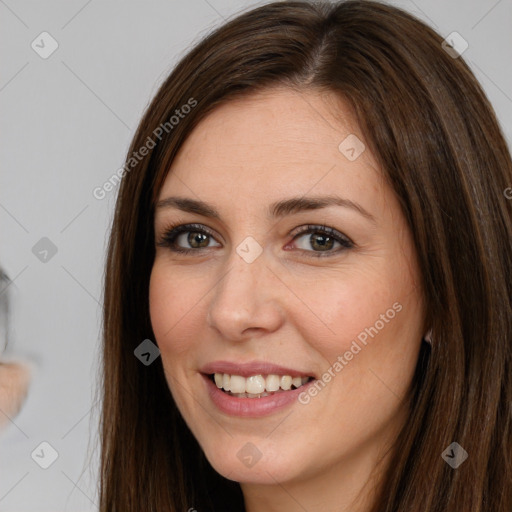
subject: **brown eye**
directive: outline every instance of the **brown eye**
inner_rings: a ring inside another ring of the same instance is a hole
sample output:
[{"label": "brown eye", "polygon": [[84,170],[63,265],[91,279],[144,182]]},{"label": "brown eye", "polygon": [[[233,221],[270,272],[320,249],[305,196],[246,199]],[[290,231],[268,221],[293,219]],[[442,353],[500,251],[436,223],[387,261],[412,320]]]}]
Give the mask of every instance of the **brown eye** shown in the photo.
[{"label": "brown eye", "polygon": [[[300,249],[310,253],[308,256],[319,257],[337,254],[347,249],[353,248],[354,244],[345,236],[332,228],[324,226],[319,226],[309,225],[294,237],[294,241],[303,238],[304,240]],[[340,249],[336,250],[332,250],[335,244],[339,244]],[[308,249],[313,247],[313,250]]]},{"label": "brown eye", "polygon": [[[192,248],[203,248],[208,246],[209,241],[208,239],[209,235],[200,232],[196,232],[190,231],[186,239],[187,243],[189,243]],[[182,233],[175,239],[178,240],[182,237],[188,233]]]},{"label": "brown eye", "polygon": [[187,253],[211,247],[210,242],[213,238],[213,234],[206,228],[199,224],[187,224],[167,229],[162,238],[157,244],[158,246],[168,248],[174,252]]}]

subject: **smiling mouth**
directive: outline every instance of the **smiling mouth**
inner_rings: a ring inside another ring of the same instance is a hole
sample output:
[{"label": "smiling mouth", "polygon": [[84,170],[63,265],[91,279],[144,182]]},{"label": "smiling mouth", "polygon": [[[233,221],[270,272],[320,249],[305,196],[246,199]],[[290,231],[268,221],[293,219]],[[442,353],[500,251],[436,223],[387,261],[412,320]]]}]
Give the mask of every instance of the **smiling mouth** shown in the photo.
[{"label": "smiling mouth", "polygon": [[296,376],[271,374],[265,375],[260,374],[247,377],[223,373],[208,374],[211,381],[222,391],[227,394],[239,398],[261,398],[288,391],[298,389],[315,378],[307,376]]}]

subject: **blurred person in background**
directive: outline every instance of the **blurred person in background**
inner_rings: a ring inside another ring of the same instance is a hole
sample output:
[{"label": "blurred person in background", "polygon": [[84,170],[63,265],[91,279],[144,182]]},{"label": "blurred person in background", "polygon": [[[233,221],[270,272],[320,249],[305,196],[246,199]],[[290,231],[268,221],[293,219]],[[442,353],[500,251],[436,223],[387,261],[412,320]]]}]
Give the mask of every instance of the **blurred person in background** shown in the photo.
[{"label": "blurred person in background", "polygon": [[23,404],[26,398],[30,382],[31,372],[31,363],[16,359],[8,354],[10,348],[9,339],[9,316],[10,300],[9,296],[11,281],[2,268],[0,269],[0,351],[0,429],[4,429],[20,411]]}]

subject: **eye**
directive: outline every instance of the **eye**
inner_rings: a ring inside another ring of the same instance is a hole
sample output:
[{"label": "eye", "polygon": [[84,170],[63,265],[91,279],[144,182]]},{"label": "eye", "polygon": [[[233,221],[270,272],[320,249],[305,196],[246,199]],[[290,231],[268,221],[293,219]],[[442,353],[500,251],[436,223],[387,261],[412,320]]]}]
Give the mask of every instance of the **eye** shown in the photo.
[{"label": "eye", "polygon": [[[330,256],[354,247],[354,243],[346,236],[334,229],[329,227],[316,225],[308,225],[293,233],[295,234],[294,241],[298,239],[305,239],[298,245],[301,250],[312,253],[307,256],[320,257]],[[340,247],[338,250],[331,250],[337,242]],[[313,251],[309,250],[308,247],[312,247]],[[309,237],[304,236],[309,234]]]},{"label": "eye", "polygon": [[[209,243],[213,237],[213,233],[205,227],[199,224],[186,224],[167,228],[161,239],[157,244],[159,246],[169,248],[171,251],[181,253],[187,253],[196,252],[199,250],[211,247]],[[182,245],[178,245],[179,243],[184,244],[189,244],[189,247],[183,247]]]},{"label": "eye", "polygon": [[[354,243],[347,237],[338,231],[329,227],[318,225],[308,225],[300,228],[291,234],[294,235],[293,241],[304,238],[304,241],[300,243],[299,249],[309,253],[308,256],[317,257],[323,257],[333,255],[354,247]],[[184,225],[169,226],[165,231],[162,237],[156,245],[167,248],[174,252],[185,254],[194,252],[213,247],[210,243],[214,238],[212,231],[200,224],[182,224]],[[338,250],[331,250],[336,244],[340,245]],[[188,244],[187,248],[181,244]],[[308,246],[313,248],[313,250],[309,250]]]}]

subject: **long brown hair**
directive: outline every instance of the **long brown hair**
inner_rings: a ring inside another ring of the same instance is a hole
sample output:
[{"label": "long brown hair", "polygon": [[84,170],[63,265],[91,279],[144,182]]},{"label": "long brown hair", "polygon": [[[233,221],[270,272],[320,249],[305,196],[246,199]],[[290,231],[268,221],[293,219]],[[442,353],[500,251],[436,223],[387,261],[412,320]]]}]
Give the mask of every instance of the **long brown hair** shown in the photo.
[{"label": "long brown hair", "polygon": [[[154,203],[177,151],[200,120],[222,103],[274,86],[335,91],[353,107],[368,145],[398,197],[417,250],[427,310],[424,329],[433,328],[433,350],[423,343],[409,400],[411,414],[400,435],[375,510],[379,512],[508,512],[512,511],[512,204],[502,192],[512,185],[512,166],[510,154],[491,105],[462,57],[454,58],[442,48],[442,37],[407,12],[371,0],[315,3],[290,1],[267,4],[238,15],[200,41],[180,61],[158,91],[142,119],[128,154],[118,195],[108,251],[104,295],[103,398],[101,428],[100,512],[244,510],[240,485],[222,477],[212,469],[180,415],[168,389],[160,358],[147,367],[134,356],[134,350],[144,339],[154,339],[149,316],[148,287],[154,256]],[[467,451],[468,459],[455,470],[440,455],[454,441]],[[149,147],[146,157],[134,160],[134,156],[144,146]],[[183,116],[170,121],[177,108]]]}]

